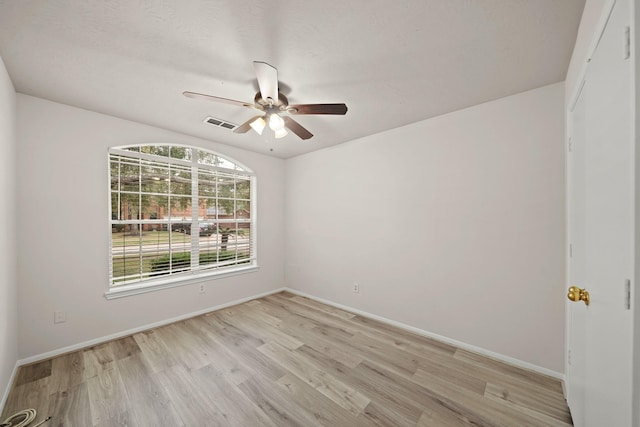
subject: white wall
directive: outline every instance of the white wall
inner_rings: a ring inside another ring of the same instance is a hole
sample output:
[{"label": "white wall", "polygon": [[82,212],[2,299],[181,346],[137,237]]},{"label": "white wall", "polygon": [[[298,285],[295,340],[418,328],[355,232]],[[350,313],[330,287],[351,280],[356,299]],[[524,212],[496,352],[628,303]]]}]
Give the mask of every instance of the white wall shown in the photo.
[{"label": "white wall", "polygon": [[[19,355],[24,358],[204,309],[278,288],[284,285],[283,253],[284,161],[270,157],[32,97],[17,94],[18,134],[18,252],[19,302]],[[259,272],[209,281],[205,295],[198,292],[196,284],[108,301],[102,296],[108,286],[108,195],[107,150],[109,146],[157,142],[190,144],[213,150],[238,161],[256,172],[258,181],[258,212]],[[53,324],[53,311],[67,311],[67,322],[60,324]]]},{"label": "white wall", "polygon": [[15,133],[16,113],[16,93],[3,62],[0,57],[0,222],[2,230],[0,237],[0,400],[0,409],[2,408],[9,381],[18,356],[17,326],[17,295],[16,254],[15,250],[16,242],[15,226],[16,220],[15,199],[16,195],[15,184],[16,137]]},{"label": "white wall", "polygon": [[[564,200],[563,107],[564,85],[560,83],[431,119],[288,160],[286,166],[286,247],[285,272],[287,285],[304,292],[557,372],[563,372],[564,318]],[[360,294],[352,293],[352,282],[360,283]]]},{"label": "white wall", "polygon": [[[285,283],[290,287],[559,372],[563,370],[564,279],[563,84],[557,84],[432,119],[285,161],[20,94],[17,98],[18,132],[18,276],[20,280],[19,348],[22,359],[278,288]],[[109,301],[102,296],[107,287],[108,229],[103,225],[107,215],[107,146],[148,142],[187,143],[211,149],[247,165],[258,174],[260,272],[210,282],[204,296],[193,285]],[[53,325],[53,311],[67,311],[67,323]],[[361,294],[350,292],[353,281],[361,283]],[[284,195],[286,169],[286,211]]]}]

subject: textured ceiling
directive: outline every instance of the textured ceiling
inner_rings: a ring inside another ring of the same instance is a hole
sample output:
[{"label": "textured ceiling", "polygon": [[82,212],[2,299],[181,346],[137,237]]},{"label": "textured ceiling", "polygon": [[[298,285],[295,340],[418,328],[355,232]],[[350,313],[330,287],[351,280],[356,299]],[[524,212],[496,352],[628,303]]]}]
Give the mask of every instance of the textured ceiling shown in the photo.
[{"label": "textured ceiling", "polygon": [[[0,0],[0,53],[19,92],[283,158],[294,156],[552,83],[564,80],[585,0],[326,0],[308,3],[294,0],[136,0]],[[347,103],[349,110],[346,116],[296,116],[296,120],[316,136],[304,142],[292,134],[277,140],[251,132],[241,135],[202,122],[209,115],[239,124],[255,115],[255,110],[182,97],[185,89],[243,101],[252,101],[257,88],[252,64],[252,60],[266,61],[278,69],[281,90],[292,103]]]}]

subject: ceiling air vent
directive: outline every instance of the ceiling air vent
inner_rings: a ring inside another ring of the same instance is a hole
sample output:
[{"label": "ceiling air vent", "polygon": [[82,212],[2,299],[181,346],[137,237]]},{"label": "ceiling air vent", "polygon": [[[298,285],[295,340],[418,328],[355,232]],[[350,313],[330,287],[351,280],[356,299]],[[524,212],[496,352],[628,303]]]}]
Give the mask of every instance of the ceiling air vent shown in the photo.
[{"label": "ceiling air vent", "polygon": [[237,126],[238,125],[223,120],[211,117],[205,118],[205,122],[216,126],[221,127],[232,130],[236,128]]}]

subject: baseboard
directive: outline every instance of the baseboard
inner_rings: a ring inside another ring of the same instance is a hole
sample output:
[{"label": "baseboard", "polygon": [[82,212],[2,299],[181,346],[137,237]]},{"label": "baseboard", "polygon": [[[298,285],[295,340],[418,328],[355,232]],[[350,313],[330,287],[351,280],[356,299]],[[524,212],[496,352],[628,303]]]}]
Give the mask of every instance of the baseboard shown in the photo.
[{"label": "baseboard", "polygon": [[564,382],[564,374],[514,358],[437,334],[361,310],[318,297],[289,287],[284,287],[233,301],[146,325],[72,345],[26,358],[18,360],[2,402],[3,407],[18,367],[34,363],[117,339],[155,328],[159,327],[204,314],[284,291],[290,292],[334,307],[352,312],[362,316],[376,320],[422,336],[440,341],[463,349],[525,369],[555,378]]},{"label": "baseboard", "polygon": [[294,294],[301,296],[341,309],[394,326],[399,328],[425,337],[434,339],[454,346],[475,353],[521,368],[552,377],[560,380],[564,382],[565,376],[561,373],[533,364],[479,347],[427,331],[358,309],[308,294],[299,290],[287,287],[285,290]]},{"label": "baseboard", "polygon": [[79,343],[44,353],[18,360],[16,367],[32,364],[44,360],[107,342],[159,327],[204,314],[253,300],[284,291],[284,287],[229,302],[168,319],[138,327]]},{"label": "baseboard", "polygon": [[19,366],[20,366],[18,362],[16,362],[14,366],[13,370],[3,394],[2,399],[0,402],[0,415],[3,412],[10,392],[14,384],[17,373]]}]

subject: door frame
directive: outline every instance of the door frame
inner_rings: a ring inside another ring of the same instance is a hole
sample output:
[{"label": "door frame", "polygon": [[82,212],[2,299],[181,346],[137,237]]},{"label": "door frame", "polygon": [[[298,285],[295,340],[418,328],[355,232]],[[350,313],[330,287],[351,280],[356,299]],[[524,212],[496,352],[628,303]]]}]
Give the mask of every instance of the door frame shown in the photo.
[{"label": "door frame", "polygon": [[[632,131],[634,143],[635,158],[634,194],[634,264],[633,281],[631,289],[631,303],[636,307],[640,307],[640,292],[635,288],[640,281],[640,219],[638,215],[640,211],[640,143],[638,139],[640,126],[640,87],[638,80],[640,65],[640,33],[636,31],[637,25],[640,21],[640,7],[636,7],[637,0],[607,0],[603,6],[584,60],[577,75],[577,83],[566,99],[565,106],[565,161],[565,186],[566,194],[565,207],[566,229],[565,274],[566,290],[570,285],[570,244],[569,225],[570,221],[569,172],[569,154],[572,135],[573,111],[578,101],[585,84],[589,63],[597,48],[617,1],[629,1],[631,9],[631,27],[630,31],[631,53],[633,57],[632,70],[634,77],[632,84],[632,90],[635,95],[632,106],[633,115],[635,122]],[[633,330],[633,350],[632,369],[633,382],[632,417],[633,425],[640,425],[640,310],[634,309]],[[567,379],[566,375],[569,371],[570,313],[566,308],[565,313],[565,373],[564,384]]]},{"label": "door frame", "polygon": [[[640,293],[637,288],[637,284],[640,283],[640,218],[638,218],[640,211],[640,132],[640,86],[638,82],[640,66],[640,53],[638,25],[640,21],[640,9],[636,1],[631,1],[631,26],[630,33],[631,53],[633,57],[632,70],[634,78],[632,83],[633,87],[634,99],[632,106],[634,120],[633,135],[635,154],[635,186],[634,190],[635,196],[634,207],[635,211],[634,236],[634,283],[631,289],[631,302],[636,307],[640,307]],[[635,309],[633,324],[633,415],[633,425],[640,425],[640,310]]]}]

